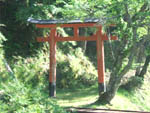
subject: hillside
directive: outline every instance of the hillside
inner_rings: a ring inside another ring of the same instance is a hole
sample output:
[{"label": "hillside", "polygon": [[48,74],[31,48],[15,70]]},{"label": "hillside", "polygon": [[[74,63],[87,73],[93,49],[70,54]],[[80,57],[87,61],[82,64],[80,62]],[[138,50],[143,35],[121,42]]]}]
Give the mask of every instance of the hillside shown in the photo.
[{"label": "hillside", "polygon": [[[150,111],[150,51],[150,1],[148,0],[95,0],[36,0],[0,0],[0,113],[66,113],[65,109],[69,107],[77,107],[100,108],[116,109]],[[49,28],[36,28],[35,23],[29,23],[28,19],[38,20],[48,22],[59,22],[55,25],[52,23],[55,29]],[[54,55],[54,46],[50,46],[56,41],[61,41],[65,39],[65,42],[57,42],[56,51],[56,66],[55,64],[55,60],[50,60],[50,55]],[[55,93],[52,88],[55,88],[55,77],[48,75],[56,75],[57,98],[50,97],[50,93]],[[49,42],[37,42],[37,37],[49,37],[41,40],[46,40]],[[105,81],[107,85],[107,89],[104,93],[104,77],[102,76],[105,72]],[[66,27],[63,23],[69,23]],[[70,26],[72,21],[74,25]],[[76,41],[67,41],[71,39]],[[97,58],[99,59],[97,64]],[[86,39],[87,41],[82,41]]]}]

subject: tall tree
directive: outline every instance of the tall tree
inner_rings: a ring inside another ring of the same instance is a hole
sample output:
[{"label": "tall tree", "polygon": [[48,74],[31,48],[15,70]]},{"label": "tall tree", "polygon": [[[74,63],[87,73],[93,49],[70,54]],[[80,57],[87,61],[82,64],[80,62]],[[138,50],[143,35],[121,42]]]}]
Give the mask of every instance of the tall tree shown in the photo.
[{"label": "tall tree", "polygon": [[[146,41],[150,41],[149,37],[146,36],[148,35],[142,35],[138,32],[141,28],[142,27],[148,28],[147,24],[150,22],[148,19],[150,16],[149,17],[150,11],[149,6],[147,1],[144,0],[140,2],[131,0],[132,1],[126,0],[128,1],[114,1],[111,3],[111,7],[113,7],[109,9],[114,11],[111,12],[118,14],[121,17],[116,20],[119,20],[117,25],[119,29],[118,30],[120,31],[120,35],[119,37],[120,39],[117,46],[118,46],[118,50],[116,51],[116,55],[117,55],[113,65],[114,68],[112,70],[109,81],[107,89],[107,91],[100,96],[99,101],[105,102],[108,103],[112,100],[121,83],[121,80],[125,74],[129,71],[130,67],[131,67],[136,55],[139,50],[139,49]],[[126,57],[128,59],[125,63],[124,61]]]}]

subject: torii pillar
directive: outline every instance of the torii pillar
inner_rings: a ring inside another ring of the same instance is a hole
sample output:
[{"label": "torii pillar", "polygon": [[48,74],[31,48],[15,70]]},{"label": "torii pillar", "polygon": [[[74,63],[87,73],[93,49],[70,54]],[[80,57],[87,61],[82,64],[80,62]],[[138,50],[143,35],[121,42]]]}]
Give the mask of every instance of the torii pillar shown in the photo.
[{"label": "torii pillar", "polygon": [[[37,41],[40,42],[48,42],[50,46],[50,62],[49,81],[49,85],[50,95],[51,97],[55,97],[56,95],[56,42],[69,41],[96,41],[97,49],[97,62],[98,78],[99,94],[106,91],[105,80],[105,75],[104,77],[105,72],[104,55],[104,42],[105,40],[109,40],[106,34],[104,33],[102,33],[102,26],[96,23],[100,20],[96,19],[88,19],[84,20],[84,22],[80,20],[74,20],[66,22],[67,21],[61,20],[39,20],[29,19],[28,22],[36,24],[36,27],[41,28],[51,28],[49,37],[41,38],[37,38]],[[61,37],[57,35],[56,28],[58,27],[70,27],[74,29],[74,36],[70,37]],[[79,36],[79,28],[82,27],[95,27],[97,28],[97,32],[91,36]],[[115,36],[111,36],[110,40],[117,40],[117,37]]]}]

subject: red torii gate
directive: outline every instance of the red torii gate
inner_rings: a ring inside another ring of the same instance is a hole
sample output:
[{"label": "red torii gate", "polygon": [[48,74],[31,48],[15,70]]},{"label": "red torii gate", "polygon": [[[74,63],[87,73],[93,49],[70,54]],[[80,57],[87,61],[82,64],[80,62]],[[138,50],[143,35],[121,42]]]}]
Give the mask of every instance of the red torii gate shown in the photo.
[{"label": "red torii gate", "polygon": [[[106,90],[104,76],[105,72],[104,59],[104,40],[109,40],[106,34],[104,33],[102,33],[102,25],[97,24],[99,20],[97,19],[85,19],[84,21],[78,20],[67,21],[61,20],[40,20],[28,19],[28,22],[36,24],[36,27],[39,28],[50,28],[50,33],[49,37],[41,38],[37,38],[37,41],[40,42],[48,42],[50,46],[50,64],[49,79],[50,96],[55,98],[56,94],[56,42],[69,41],[96,41],[97,49],[97,61],[98,75],[99,93],[107,91]],[[74,36],[68,37],[62,37],[57,34],[56,29],[58,27],[66,27],[73,28],[74,34]],[[97,28],[97,32],[91,36],[79,36],[79,28],[82,27],[95,27]],[[117,40],[117,37],[112,35],[110,40]]]}]

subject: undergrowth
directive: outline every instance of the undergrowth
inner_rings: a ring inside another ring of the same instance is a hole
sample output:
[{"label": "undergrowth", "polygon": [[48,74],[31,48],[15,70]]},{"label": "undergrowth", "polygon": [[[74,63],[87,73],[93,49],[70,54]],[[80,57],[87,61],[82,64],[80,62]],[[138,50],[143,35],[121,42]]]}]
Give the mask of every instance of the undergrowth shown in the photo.
[{"label": "undergrowth", "polygon": [[[48,87],[48,83],[47,78],[48,77],[44,76],[45,70],[42,70],[42,69],[41,65],[44,62],[39,62],[41,61],[37,58],[38,57],[25,59],[21,58],[16,58],[14,63],[10,65],[8,65],[12,67],[13,68],[9,68],[14,71],[13,77],[12,75],[6,65],[7,65],[5,61],[4,63],[4,59],[6,60],[3,54],[3,51],[0,51],[1,53],[0,66],[1,64],[0,71],[0,113],[61,113],[66,112],[57,104],[56,100],[55,102],[52,98],[49,98]],[[42,65],[43,67],[45,64]]]},{"label": "undergrowth", "polygon": [[71,51],[73,52],[66,54],[64,54],[60,51],[58,52],[57,57],[58,61],[57,66],[57,83],[59,88],[72,88],[77,86],[77,84],[79,88],[84,86],[85,84],[89,86],[90,86],[95,83],[97,76],[97,72],[94,66],[89,60],[86,56],[85,57],[81,49],[82,48],[77,48],[73,50]]},{"label": "undergrowth", "polygon": [[[49,99],[48,86],[48,76],[47,76],[49,69],[49,54],[47,44],[43,45],[43,49],[39,50],[37,55],[23,58],[22,56],[10,56],[9,59],[6,58],[4,52],[3,48],[1,48],[0,71],[0,112],[3,113],[9,112],[22,113],[34,112],[39,113],[61,113],[65,112],[57,103],[54,99],[50,98]],[[96,79],[96,70],[93,65],[88,59],[89,58],[85,57],[81,49],[79,48],[74,49],[72,43],[68,50],[72,49],[71,50],[68,54],[63,53],[61,49],[58,49],[57,54],[57,86],[60,88],[74,88],[78,85],[80,87],[84,87],[85,84],[90,85],[94,84],[94,82]],[[65,44],[61,46],[66,46],[67,42],[66,44]],[[9,71],[12,70],[13,74]],[[9,66],[9,70],[8,68],[7,66]],[[3,61],[5,60],[6,62]]]},{"label": "undergrowth", "polygon": [[43,85],[41,86],[39,85],[34,88],[34,89],[29,85],[25,85],[24,83],[14,80],[12,80],[6,83],[2,83],[1,81],[1,87],[0,85],[1,92],[3,92],[0,96],[0,112],[3,113],[9,112],[22,113],[35,113],[33,112],[40,113],[53,113],[62,112],[62,113],[65,111],[60,107],[59,107],[53,99],[49,98],[49,96],[45,89]]}]

